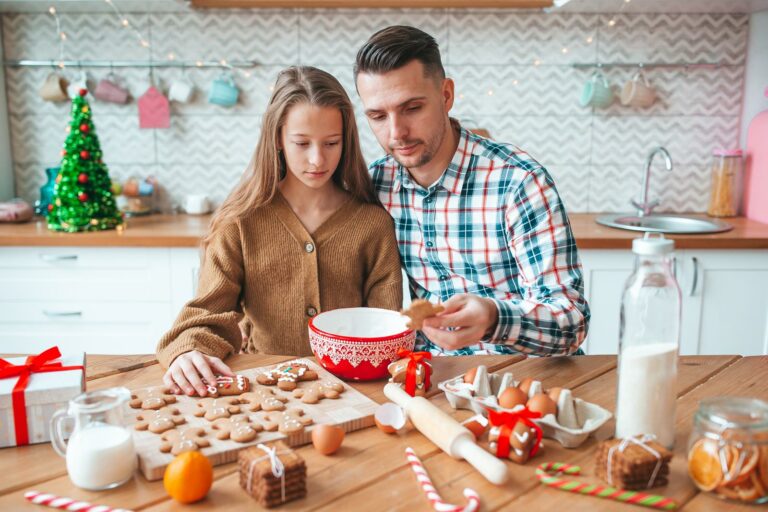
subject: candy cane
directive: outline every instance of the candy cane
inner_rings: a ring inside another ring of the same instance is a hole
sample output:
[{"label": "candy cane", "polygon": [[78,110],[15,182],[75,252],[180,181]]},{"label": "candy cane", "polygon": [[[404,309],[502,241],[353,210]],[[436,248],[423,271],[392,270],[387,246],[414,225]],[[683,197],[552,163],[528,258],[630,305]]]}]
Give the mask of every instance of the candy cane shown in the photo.
[{"label": "candy cane", "polygon": [[36,504],[43,505],[62,510],[77,512],[133,512],[127,509],[113,508],[102,505],[94,505],[87,502],[79,501],[65,497],[61,497],[51,494],[43,493],[36,491],[28,491],[23,496],[29,501]]},{"label": "candy cane", "polygon": [[675,501],[667,497],[594,484],[582,483],[553,476],[552,473],[557,474],[576,475],[580,474],[580,467],[558,462],[542,463],[536,468],[536,475],[542,484],[569,492],[598,497],[630,504],[634,504],[664,510],[675,510],[678,506]]},{"label": "candy cane", "polygon": [[415,453],[412,448],[409,447],[405,450],[408,461],[429,501],[435,510],[439,512],[473,512],[477,510],[479,506],[479,496],[476,491],[468,488],[464,489],[463,494],[468,499],[468,503],[464,506],[454,505],[444,502],[436,490],[422,463]]}]

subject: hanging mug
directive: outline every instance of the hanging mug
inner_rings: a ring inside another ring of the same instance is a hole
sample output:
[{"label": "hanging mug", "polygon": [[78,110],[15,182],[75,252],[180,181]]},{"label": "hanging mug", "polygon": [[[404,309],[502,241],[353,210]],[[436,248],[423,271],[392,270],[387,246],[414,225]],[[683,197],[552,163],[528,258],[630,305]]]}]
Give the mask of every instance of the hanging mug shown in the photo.
[{"label": "hanging mug", "polygon": [[128,92],[125,88],[118,84],[118,79],[114,74],[110,73],[108,76],[100,80],[93,92],[93,96],[97,99],[102,101],[123,104],[128,101]]},{"label": "hanging mug", "polygon": [[239,91],[231,75],[223,75],[212,82],[209,92],[208,99],[209,103],[227,107],[235,105],[238,99]]},{"label": "hanging mug", "polygon": [[650,107],[654,102],[656,98],[656,94],[654,89],[650,84],[642,71],[638,71],[631,80],[624,84],[620,96],[621,103],[626,106],[640,107],[641,108]]},{"label": "hanging mug", "polygon": [[609,106],[613,100],[613,92],[606,78],[600,71],[596,71],[589,80],[585,84],[580,99],[580,105],[584,107],[588,106],[601,108]]},{"label": "hanging mug", "polygon": [[168,96],[169,100],[181,103],[187,103],[193,98],[195,87],[194,85],[184,74],[171,83]]},{"label": "hanging mug", "polygon": [[65,101],[69,99],[67,92],[68,83],[66,79],[60,76],[58,73],[52,72],[46,78],[39,90],[39,94],[44,101],[57,102]]},{"label": "hanging mug", "polygon": [[79,79],[75,80],[68,85],[67,91],[70,98],[73,99],[79,95],[80,90],[84,89],[86,90],[88,89],[87,84],[88,77],[86,72],[82,71],[80,75]]}]

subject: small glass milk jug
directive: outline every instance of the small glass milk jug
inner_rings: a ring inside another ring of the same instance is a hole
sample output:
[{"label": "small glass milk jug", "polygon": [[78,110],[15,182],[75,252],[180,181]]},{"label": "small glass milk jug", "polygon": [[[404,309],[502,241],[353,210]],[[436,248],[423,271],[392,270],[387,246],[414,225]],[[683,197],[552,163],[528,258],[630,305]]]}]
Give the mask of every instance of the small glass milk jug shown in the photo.
[{"label": "small glass milk jug", "polygon": [[[102,490],[117,487],[132,478],[136,465],[136,455],[130,429],[125,426],[123,421],[125,405],[131,396],[129,390],[123,387],[107,389],[83,393],[70,400],[68,408],[57,411],[51,419],[51,432],[52,446],[59,455],[66,458],[67,471],[72,482],[78,487],[89,490]],[[74,429],[67,443],[64,439],[64,420],[74,419]]]},{"label": "small glass milk jug", "polygon": [[677,369],[681,323],[681,292],[672,270],[673,240],[665,239],[663,235],[653,236],[647,232],[644,237],[633,240],[635,259],[634,273],[626,281],[621,304],[616,426],[616,438],[622,438],[643,434],[654,435],[658,442],[670,449],[674,443]]}]

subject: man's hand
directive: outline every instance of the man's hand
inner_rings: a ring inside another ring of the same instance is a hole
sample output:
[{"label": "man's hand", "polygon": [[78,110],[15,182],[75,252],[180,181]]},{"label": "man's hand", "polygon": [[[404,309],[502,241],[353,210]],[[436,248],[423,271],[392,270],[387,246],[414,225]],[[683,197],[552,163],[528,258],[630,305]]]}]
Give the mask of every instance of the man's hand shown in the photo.
[{"label": "man's hand", "polygon": [[230,369],[221,359],[194,350],[177,356],[163,377],[163,381],[173,394],[185,393],[190,396],[196,394],[202,397],[207,396],[206,385],[202,382],[214,383],[216,379],[214,373],[234,377],[234,373]]},{"label": "man's hand", "polygon": [[[422,331],[432,342],[446,350],[455,350],[476,344],[490,332],[495,330],[498,320],[498,310],[496,304],[490,299],[468,294],[459,294],[452,297],[443,303],[445,310],[436,316],[425,319]],[[453,330],[445,330],[449,327]]]}]

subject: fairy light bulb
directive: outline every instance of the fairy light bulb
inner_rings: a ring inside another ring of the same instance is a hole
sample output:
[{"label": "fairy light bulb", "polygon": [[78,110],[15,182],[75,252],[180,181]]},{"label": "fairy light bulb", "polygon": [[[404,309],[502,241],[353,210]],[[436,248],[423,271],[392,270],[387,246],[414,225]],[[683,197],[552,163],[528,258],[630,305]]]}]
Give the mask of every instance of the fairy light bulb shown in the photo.
[{"label": "fairy light bulb", "polygon": [[173,52],[169,52],[168,55],[168,59],[172,61],[175,60],[176,56],[175,55]]},{"label": "fairy light bulb", "polygon": [[515,86],[519,84],[519,81],[516,79],[515,79],[512,81],[512,85],[516,85]]},{"label": "fairy light bulb", "polygon": [[140,42],[139,42],[142,47],[147,48],[151,45],[149,43],[147,40],[143,39],[141,39]]},{"label": "fairy light bulb", "polygon": [[488,96],[493,96],[494,92],[492,89],[489,89],[487,92]]},{"label": "fairy light bulb", "polygon": [[567,47],[563,47],[561,51],[563,54],[567,54],[569,50],[568,49]]},{"label": "fairy light bulb", "polygon": [[591,44],[593,42],[593,38],[594,37],[590,36],[586,38],[586,42],[587,44]]},{"label": "fairy light bulb", "polygon": [[130,26],[130,23],[128,19],[124,18],[121,21],[121,25],[126,28]]},{"label": "fairy light bulb", "polygon": [[537,58],[537,59],[534,60],[533,63],[534,66],[539,66],[541,64],[541,60]]},{"label": "fairy light bulb", "polygon": [[608,23],[608,25],[612,27],[615,26],[616,22],[616,20],[615,18],[611,18]]},{"label": "fairy light bulb", "polygon": [[203,66],[203,62],[199,60],[197,60],[195,64],[197,67],[201,67]]},{"label": "fairy light bulb", "polygon": [[55,16],[57,12],[55,7],[54,6],[50,6],[48,10],[49,14],[53,15]]},{"label": "fairy light bulb", "polygon": [[66,41],[67,39],[67,34],[64,32],[60,32],[60,37],[62,41]]}]

